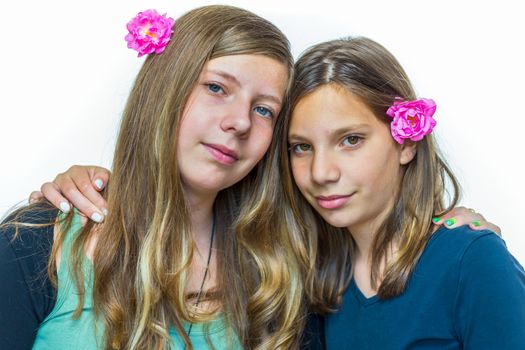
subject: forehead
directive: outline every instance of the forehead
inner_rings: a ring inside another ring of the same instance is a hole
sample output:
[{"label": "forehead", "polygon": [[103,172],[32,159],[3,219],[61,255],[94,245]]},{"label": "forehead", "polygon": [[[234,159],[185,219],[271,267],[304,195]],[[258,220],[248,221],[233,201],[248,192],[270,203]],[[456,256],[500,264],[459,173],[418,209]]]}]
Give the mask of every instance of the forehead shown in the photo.
[{"label": "forehead", "polygon": [[329,132],[335,129],[360,125],[378,126],[382,124],[367,105],[356,95],[341,86],[333,84],[329,84],[320,87],[304,97],[297,103],[292,113],[290,128],[290,134],[305,130],[312,130]]},{"label": "forehead", "polygon": [[289,75],[286,65],[273,58],[267,56],[256,54],[243,54],[241,55],[231,55],[214,58],[210,60],[204,65],[202,73],[204,74],[208,73],[221,72],[228,74],[236,79],[239,83],[250,83],[254,79],[266,83],[270,83],[275,85],[284,86],[288,83]]}]

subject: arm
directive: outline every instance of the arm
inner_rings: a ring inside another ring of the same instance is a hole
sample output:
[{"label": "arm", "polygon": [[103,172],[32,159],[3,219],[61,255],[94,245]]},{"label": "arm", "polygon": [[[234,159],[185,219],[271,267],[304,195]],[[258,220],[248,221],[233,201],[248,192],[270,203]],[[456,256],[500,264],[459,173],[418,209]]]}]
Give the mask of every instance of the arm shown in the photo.
[{"label": "arm", "polygon": [[106,186],[109,180],[110,174],[109,170],[101,167],[93,166],[72,166],[65,172],[60,174],[51,182],[44,183],[41,188],[41,192],[36,191],[31,194],[30,198],[30,202],[38,201],[44,197],[52,203],[56,207],[60,209],[64,212],[68,212],[71,208],[71,204],[80,211],[79,212],[97,222],[102,222],[107,214],[107,203],[100,193]]},{"label": "arm", "polygon": [[465,252],[461,260],[459,273],[455,321],[457,332],[463,343],[464,349],[499,349],[514,350],[523,349],[525,342],[525,272],[522,267],[507,250],[503,241],[494,234],[485,234],[473,241]]},{"label": "arm", "polygon": [[[14,238],[15,230],[13,226],[0,226],[0,275],[2,283],[0,290],[0,349],[30,349],[33,343],[40,324],[44,320],[54,307],[56,295],[56,291],[47,275],[47,266],[53,241],[53,226],[29,228],[21,228],[18,237]],[[40,223],[48,223],[53,221],[57,211],[52,209],[47,211],[22,217],[17,221]]]},{"label": "arm", "polygon": [[[44,197],[52,203],[56,207],[65,212],[69,211],[71,207],[70,203],[84,215],[97,222],[102,221],[107,214],[107,203],[99,192],[103,190],[109,181],[110,174],[109,170],[101,167],[91,166],[73,166],[64,173],[57,175],[53,182],[49,182],[42,185],[41,192],[33,192],[30,197],[30,201],[36,201]],[[444,225],[448,228],[453,228],[468,224],[472,229],[476,230],[489,229],[501,236],[501,231],[499,227],[485,220],[483,216],[468,209],[463,207],[457,207],[433,222],[437,225]],[[452,224],[448,224],[450,219],[454,220]],[[472,224],[475,222],[479,223],[476,225]]]}]

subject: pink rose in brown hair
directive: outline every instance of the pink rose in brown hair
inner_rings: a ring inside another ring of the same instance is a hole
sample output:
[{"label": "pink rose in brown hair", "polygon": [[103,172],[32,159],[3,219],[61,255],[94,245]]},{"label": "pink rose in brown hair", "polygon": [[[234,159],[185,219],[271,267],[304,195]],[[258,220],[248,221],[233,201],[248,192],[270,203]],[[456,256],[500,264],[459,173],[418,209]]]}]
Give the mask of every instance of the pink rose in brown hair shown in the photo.
[{"label": "pink rose in brown hair", "polygon": [[399,144],[403,144],[405,138],[414,141],[420,141],[426,135],[430,134],[437,122],[432,117],[436,110],[436,103],[431,99],[422,98],[411,101],[406,101],[396,100],[392,106],[387,110],[386,114],[393,118],[391,125],[391,133],[394,138]]}]

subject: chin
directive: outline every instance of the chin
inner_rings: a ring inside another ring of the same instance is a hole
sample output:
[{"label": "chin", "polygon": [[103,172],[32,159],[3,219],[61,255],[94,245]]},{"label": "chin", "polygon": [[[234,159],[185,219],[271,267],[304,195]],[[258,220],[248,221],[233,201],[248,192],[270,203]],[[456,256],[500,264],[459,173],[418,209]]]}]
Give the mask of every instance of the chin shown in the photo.
[{"label": "chin", "polygon": [[327,212],[323,210],[322,211],[318,211],[325,221],[332,226],[339,228],[345,228],[350,226],[353,225],[355,220],[351,220],[350,215],[346,214],[342,212]]}]

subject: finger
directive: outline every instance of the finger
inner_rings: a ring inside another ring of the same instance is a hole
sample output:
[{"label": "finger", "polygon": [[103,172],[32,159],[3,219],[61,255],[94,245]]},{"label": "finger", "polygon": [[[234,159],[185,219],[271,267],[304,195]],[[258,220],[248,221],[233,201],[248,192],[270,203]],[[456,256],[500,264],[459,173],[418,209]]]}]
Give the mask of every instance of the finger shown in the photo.
[{"label": "finger", "polygon": [[501,237],[502,236],[501,229],[500,227],[484,220],[476,220],[470,223],[469,222],[469,227],[474,230],[488,230],[492,231]]},{"label": "finger", "polygon": [[31,204],[39,201],[43,199],[44,197],[41,191],[33,191],[30,195],[28,200],[29,204]]},{"label": "finger", "polygon": [[452,228],[470,224],[473,222],[485,222],[485,221],[481,215],[477,213],[469,211],[462,211],[462,212],[458,214],[452,218],[445,220],[445,226]]},{"label": "finger", "polygon": [[435,217],[432,219],[435,224],[440,225],[444,224],[453,225],[455,222],[454,216],[461,214],[466,208],[462,207],[456,207],[439,217]]},{"label": "finger", "polygon": [[[84,214],[89,217],[94,214],[93,210],[105,216],[107,215],[107,202],[98,191],[95,182],[97,180],[92,178],[92,174],[89,167],[74,165],[70,169],[64,173],[57,176],[54,181],[56,185],[60,188],[62,192],[73,204],[77,208]],[[94,208],[86,208],[87,212],[79,205],[85,205],[86,202],[82,200],[80,203],[77,203],[78,196],[74,198],[70,198],[67,192],[64,191],[71,189],[74,195],[78,195],[78,192],[82,194],[85,198]]]},{"label": "finger", "polygon": [[[99,223],[103,221],[105,217],[102,210],[89,199],[77,186],[73,179],[68,176],[67,173],[58,175],[54,184],[59,192],[60,191],[67,200],[84,215]],[[87,186],[85,186],[84,191],[88,191],[85,188],[90,187],[92,192],[97,196],[101,195],[94,189],[89,181]]]},{"label": "finger", "polygon": [[67,199],[62,196],[58,188],[55,183],[49,182],[45,182],[41,187],[41,192],[44,197],[53,205],[61,210],[62,212],[67,213],[71,210],[71,205]]},{"label": "finger", "polygon": [[81,193],[105,215],[108,213],[107,209],[108,205],[106,201],[99,192],[105,188],[110,174],[108,170],[102,167],[90,166],[72,166],[68,171],[55,179],[55,183],[57,183],[61,188],[63,181],[67,183],[68,181],[72,180]]},{"label": "finger", "polygon": [[104,189],[106,186],[109,180],[110,172],[106,169],[101,167],[95,166],[89,166],[88,170],[90,174],[90,178],[93,179],[93,184],[99,191]]}]

